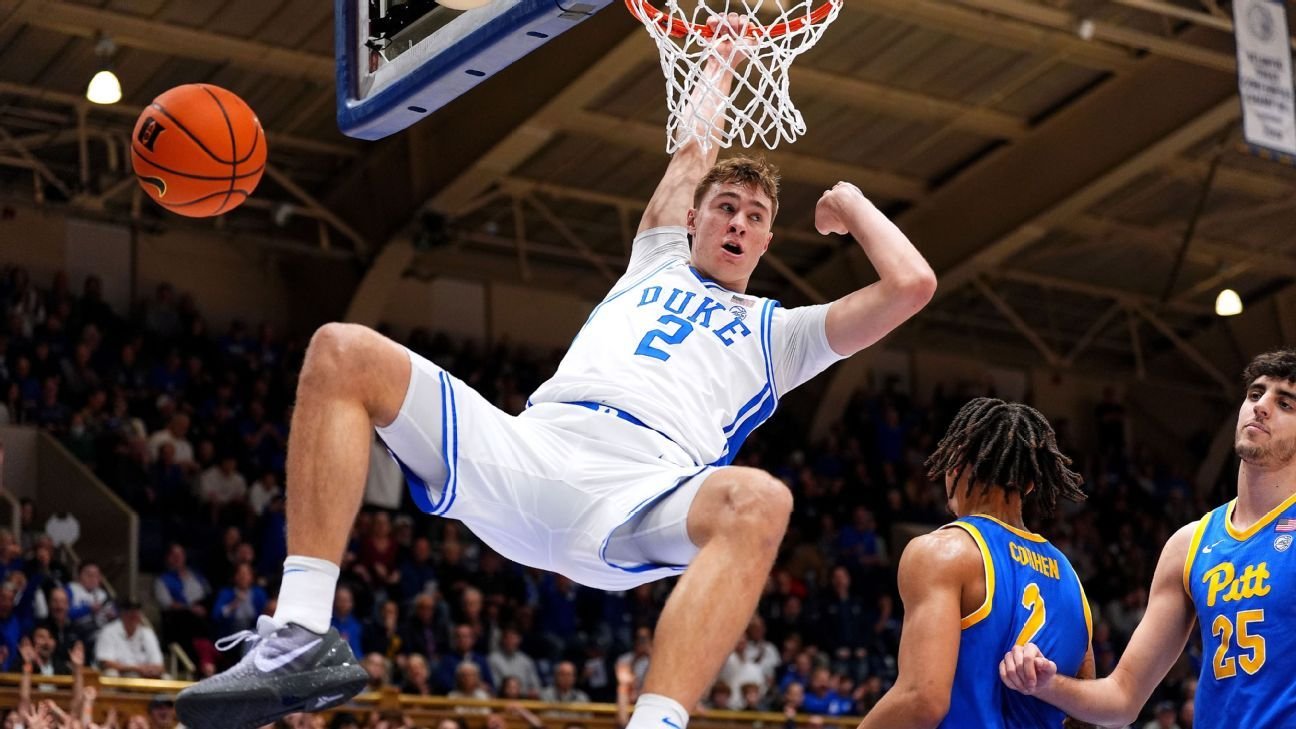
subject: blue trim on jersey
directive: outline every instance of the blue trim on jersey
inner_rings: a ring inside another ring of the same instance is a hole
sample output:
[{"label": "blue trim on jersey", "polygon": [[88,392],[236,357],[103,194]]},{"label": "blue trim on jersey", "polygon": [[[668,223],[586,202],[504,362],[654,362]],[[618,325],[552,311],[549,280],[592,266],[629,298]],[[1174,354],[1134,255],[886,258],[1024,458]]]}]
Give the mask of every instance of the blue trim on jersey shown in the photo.
[{"label": "blue trim on jersey", "polygon": [[771,390],[768,384],[745,404],[740,408],[733,422],[723,428],[723,432],[727,434],[731,432],[751,409],[756,407],[760,402]]},{"label": "blue trim on jersey", "polygon": [[665,498],[676,491],[686,482],[708,470],[710,466],[704,466],[690,474],[680,478],[671,486],[665,490],[645,499],[631,509],[625,518],[605,536],[599,551],[599,556],[602,561],[612,568],[633,574],[637,574],[660,569],[666,569],[678,572],[683,571],[688,565],[675,565],[656,563],[645,563],[626,565],[621,565],[614,563],[607,559],[606,552],[613,534],[632,520],[643,510]]},{"label": "blue trim on jersey", "polygon": [[690,264],[689,269],[698,280],[703,283],[717,283],[712,279],[705,276],[694,266]]},{"label": "blue trim on jersey", "polygon": [[457,411],[452,383],[448,374],[443,371],[438,373],[441,382],[442,404],[442,458],[447,470],[447,476],[441,490],[440,498],[434,503],[430,497],[431,491],[425,479],[419,476],[388,447],[388,453],[400,468],[406,480],[411,497],[420,510],[431,515],[445,515],[453,505],[457,492],[457,464],[458,452]]},{"label": "blue trim on jersey", "polygon": [[[623,410],[597,402],[577,401],[573,402],[563,402],[558,404],[574,405],[607,415],[611,415],[653,432],[661,436],[671,443],[680,448],[681,453],[687,455],[687,450],[680,446],[675,440],[665,433],[648,425],[633,415]],[[695,459],[693,465],[698,465]],[[527,406],[530,407],[530,401]]]},{"label": "blue trim on jersey", "polygon": [[621,409],[595,402],[585,401],[574,401],[561,404],[575,405],[595,411],[613,415],[618,418],[626,421],[638,426],[647,428],[648,426],[641,420],[627,412]]},{"label": "blue trim on jersey", "polygon": [[777,403],[778,395],[778,389],[775,381],[772,351],[772,322],[774,309],[780,305],[778,301],[772,300],[767,300],[766,306],[762,314],[762,346],[766,367],[768,381]]},{"label": "blue trim on jersey", "polygon": [[736,293],[729,290],[721,285],[717,282],[703,275],[696,267],[689,265],[689,269],[693,274],[704,286],[710,290],[718,290],[730,293]]},{"label": "blue trim on jersey", "polygon": [[403,473],[412,499],[422,512],[432,514],[439,507],[440,501],[434,504],[429,497],[429,488],[425,480],[418,476],[388,447],[388,453],[397,464]]},{"label": "blue trim on jersey", "polygon": [[[726,466],[732,463],[747,437],[773,414],[777,406],[777,400],[771,397],[767,397],[751,417],[747,418],[727,440],[726,449],[722,456],[710,465],[721,466]],[[767,388],[762,392],[769,392]]]},{"label": "blue trim on jersey", "polygon": [[[442,380],[443,406],[443,458],[447,459],[449,500],[445,507],[438,515],[445,515],[453,505],[457,494],[457,471],[458,449],[459,444],[457,410],[453,385],[448,373],[443,371],[439,373]],[[452,450],[446,450],[447,433],[453,433]],[[447,399],[449,406],[450,418],[448,424],[444,412]]]},{"label": "blue trim on jersey", "polygon": [[761,313],[760,338],[763,358],[766,367],[767,383],[758,394],[741,407],[734,421],[721,431],[727,436],[726,446],[721,456],[710,464],[714,466],[726,466],[732,463],[747,437],[758,427],[771,417],[778,405],[778,397],[773,374],[772,347],[772,322],[774,309],[780,304],[776,301],[766,299]]}]

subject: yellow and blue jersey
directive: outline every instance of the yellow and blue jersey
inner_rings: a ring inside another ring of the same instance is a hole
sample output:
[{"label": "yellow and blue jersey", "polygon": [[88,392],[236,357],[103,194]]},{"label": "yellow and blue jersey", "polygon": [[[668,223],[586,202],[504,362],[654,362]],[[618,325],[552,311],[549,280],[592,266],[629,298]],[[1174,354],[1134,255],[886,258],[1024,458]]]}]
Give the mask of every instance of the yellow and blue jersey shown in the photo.
[{"label": "yellow and blue jersey", "polygon": [[1037,699],[1009,690],[1000,680],[997,663],[1015,646],[1033,642],[1057,665],[1060,674],[1076,676],[1090,646],[1092,626],[1090,610],[1078,577],[1066,557],[1042,536],[1013,527],[989,516],[962,517],[944,528],[961,528],[975,540],[982,554],[987,594],[981,607],[961,621],[962,634],[948,714],[939,728],[1018,729],[1061,726],[1066,716],[1060,710]]},{"label": "yellow and blue jersey", "polygon": [[1195,725],[1204,729],[1241,726],[1250,729],[1273,729],[1292,726],[1296,712],[1296,682],[1292,681],[1290,666],[1296,647],[1296,549],[1291,549],[1296,535],[1296,494],[1244,531],[1234,529],[1231,520],[1236,500],[1207,513],[1194,531],[1184,569],[1184,585],[1196,608],[1203,646],[1203,662],[1196,696]]}]

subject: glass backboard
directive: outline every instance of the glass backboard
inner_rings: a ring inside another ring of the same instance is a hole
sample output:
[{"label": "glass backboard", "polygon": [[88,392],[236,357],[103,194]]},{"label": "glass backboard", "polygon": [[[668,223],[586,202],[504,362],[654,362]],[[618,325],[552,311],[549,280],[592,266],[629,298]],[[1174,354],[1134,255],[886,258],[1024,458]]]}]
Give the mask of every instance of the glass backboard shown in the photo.
[{"label": "glass backboard", "polygon": [[445,5],[429,0],[335,0],[337,71],[337,117],[342,132],[356,138],[376,140],[407,128],[610,4],[614,0],[491,0],[476,8],[460,11],[448,5],[474,4],[473,0],[447,0]]}]

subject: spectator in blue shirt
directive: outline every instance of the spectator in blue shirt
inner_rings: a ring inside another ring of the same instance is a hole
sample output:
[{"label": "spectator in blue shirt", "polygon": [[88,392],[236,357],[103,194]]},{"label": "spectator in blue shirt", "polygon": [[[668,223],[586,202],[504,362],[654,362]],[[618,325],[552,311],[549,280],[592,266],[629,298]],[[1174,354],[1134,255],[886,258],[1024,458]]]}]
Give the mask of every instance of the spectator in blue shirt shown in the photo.
[{"label": "spectator in blue shirt", "polygon": [[813,671],[809,688],[805,694],[803,708],[806,713],[834,716],[848,715],[852,709],[852,700],[848,697],[844,697],[838,694],[833,687],[832,675],[828,668],[820,667]]},{"label": "spectator in blue shirt", "polygon": [[103,585],[101,572],[99,566],[88,559],[80,564],[77,580],[67,585],[65,589],[69,598],[69,619],[88,635],[93,635],[104,625],[116,617],[116,608]]},{"label": "spectator in blue shirt", "polygon": [[792,684],[807,685],[812,671],[813,659],[808,651],[800,651],[795,656],[793,660],[785,667],[784,672],[779,682],[778,687],[780,692],[786,692]]},{"label": "spectator in blue shirt", "polygon": [[154,581],[154,596],[161,610],[162,624],[162,638],[168,642],[179,643],[184,649],[190,649],[193,639],[206,636],[209,632],[207,604],[212,592],[210,585],[203,575],[187,565],[187,552],[181,544],[173,543],[168,547],[165,564],[166,568]]},{"label": "spectator in blue shirt", "polygon": [[431,541],[426,537],[418,537],[413,542],[410,556],[400,564],[398,569],[400,576],[399,588],[401,599],[408,606],[418,595],[434,593],[437,588],[437,572],[433,563]]},{"label": "spectator in blue shirt", "polygon": [[332,625],[348,643],[355,655],[363,655],[362,647],[363,627],[359,620],[353,615],[354,603],[354,597],[350,589],[345,586],[338,586],[335,595],[334,611]]},{"label": "spectator in blue shirt", "polygon": [[235,568],[231,583],[219,592],[213,609],[213,619],[218,635],[228,635],[244,630],[253,630],[258,617],[264,612],[268,599],[263,589],[254,583],[253,569],[249,563],[240,563]]},{"label": "spectator in blue shirt", "polygon": [[261,519],[259,543],[257,553],[259,555],[258,570],[261,574],[272,574],[281,568],[283,561],[287,558],[285,499],[283,493],[272,496]]},{"label": "spectator in blue shirt", "polygon": [[877,531],[876,521],[871,511],[864,506],[857,506],[853,512],[851,524],[844,526],[839,530],[836,547],[840,558],[855,566],[870,568],[882,567],[886,564],[886,549],[884,541]]},{"label": "spectator in blue shirt", "polygon": [[863,603],[851,593],[851,573],[845,568],[840,566],[833,569],[831,577],[831,589],[823,598],[817,621],[817,627],[821,645],[836,647],[835,656],[840,660],[848,660],[855,649],[863,647],[866,642],[866,632],[869,628]]},{"label": "spectator in blue shirt", "polygon": [[23,629],[15,609],[15,593],[13,587],[7,583],[0,587],[0,643],[5,649],[5,654],[0,664],[0,672],[13,672],[20,664],[19,646],[23,636]]},{"label": "spectator in blue shirt", "polygon": [[550,658],[556,658],[566,652],[576,639],[578,627],[577,614],[577,604],[579,589],[576,584],[564,576],[555,574],[545,574],[541,582],[539,608],[539,627],[545,638],[550,644]]},{"label": "spectator in blue shirt", "polygon": [[20,355],[17,359],[14,369],[13,381],[17,383],[20,395],[20,402],[24,411],[30,413],[36,408],[41,399],[42,385],[38,377],[33,373],[31,361],[26,355]]},{"label": "spectator in blue shirt", "polygon": [[447,608],[439,599],[439,593],[421,593],[414,601],[411,611],[399,632],[401,643],[400,653],[404,654],[419,653],[433,660],[438,657],[448,642],[446,637],[450,632],[450,622]]},{"label": "spectator in blue shirt", "polygon": [[437,683],[440,690],[446,691],[456,687],[456,671],[460,663],[468,661],[477,665],[482,680],[488,685],[494,685],[487,658],[473,649],[477,637],[473,629],[465,624],[455,625],[451,650],[441,659],[437,676]]}]

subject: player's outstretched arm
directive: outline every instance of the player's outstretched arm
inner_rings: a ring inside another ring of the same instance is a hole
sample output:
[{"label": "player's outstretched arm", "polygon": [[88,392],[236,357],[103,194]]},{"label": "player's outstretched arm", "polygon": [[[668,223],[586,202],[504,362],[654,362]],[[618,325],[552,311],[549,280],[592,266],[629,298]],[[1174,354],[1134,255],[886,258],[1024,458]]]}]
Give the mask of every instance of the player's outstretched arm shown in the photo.
[{"label": "player's outstretched arm", "polygon": [[940,725],[948,711],[961,640],[961,606],[962,584],[984,577],[980,552],[963,531],[943,530],[914,539],[906,548],[899,564],[898,586],[905,609],[899,652],[899,675],[895,684],[861,722],[860,729],[930,729]]},{"label": "player's outstretched arm", "polygon": [[1118,665],[1109,677],[1090,681],[1056,675],[1056,665],[1045,657],[1034,644],[1018,647],[1004,657],[1000,665],[1000,675],[1006,685],[1022,693],[1035,696],[1061,709],[1071,717],[1101,726],[1126,726],[1137,718],[1138,713],[1184,649],[1195,620],[1194,607],[1183,585],[1183,572],[1195,523],[1181,528],[1166,544],[1155,572],[1147,609]]},{"label": "player's outstretched arm", "polygon": [[821,234],[850,234],[859,243],[880,277],[879,281],[833,302],[827,314],[826,330],[829,344],[840,355],[851,355],[873,344],[919,311],[933,297],[937,284],[935,274],[923,257],[900,229],[872,204],[854,184],[840,182],[822,195],[816,207],[815,226]]},{"label": "player's outstretched arm", "polygon": [[[1076,678],[1082,680],[1092,680],[1096,678],[1096,663],[1093,650],[1092,642],[1088,647],[1079,669],[1076,674]],[[1063,729],[1095,729],[1095,725],[1077,719],[1073,717],[1067,717],[1063,723]]]},{"label": "player's outstretched arm", "polygon": [[[717,52],[701,70],[702,78],[691,91],[691,99],[681,118],[697,120],[698,127],[709,126],[719,118],[721,100],[727,97],[732,86],[735,72],[746,63],[744,31],[747,17],[731,12],[726,17],[714,16],[707,23],[717,38],[728,38],[717,42]],[[640,221],[639,232],[662,226],[683,226],[687,224],[687,214],[692,205],[695,187],[717,160],[720,145],[714,141],[705,151],[697,141],[690,141],[675,152]]]}]

